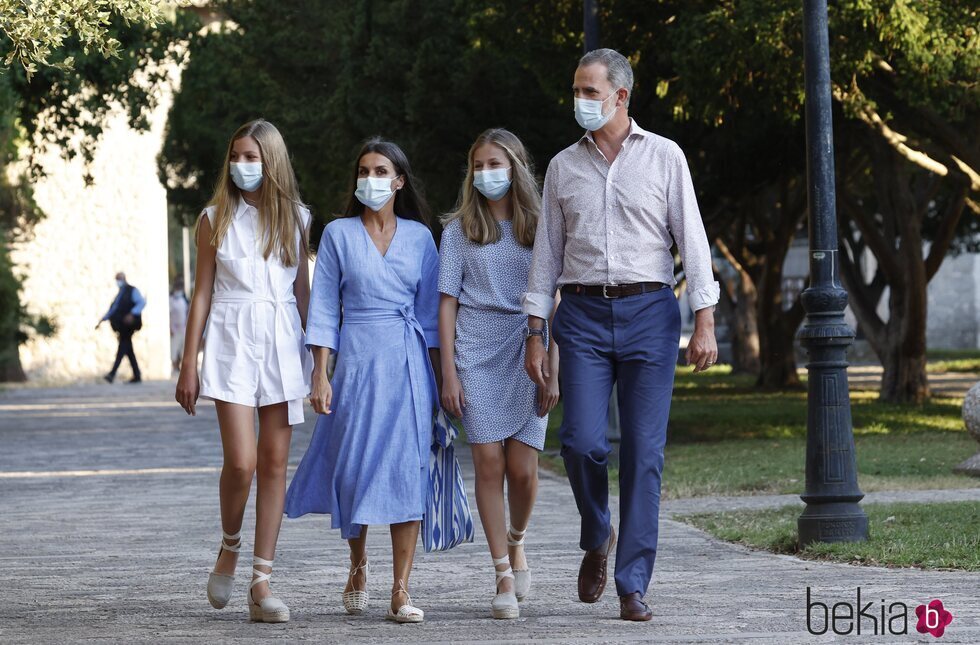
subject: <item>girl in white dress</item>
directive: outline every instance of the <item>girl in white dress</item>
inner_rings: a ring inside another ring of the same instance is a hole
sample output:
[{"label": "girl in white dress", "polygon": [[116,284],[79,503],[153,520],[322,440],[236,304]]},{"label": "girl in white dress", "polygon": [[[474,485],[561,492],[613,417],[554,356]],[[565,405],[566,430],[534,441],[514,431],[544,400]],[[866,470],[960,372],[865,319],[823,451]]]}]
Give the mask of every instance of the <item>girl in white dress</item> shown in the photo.
[{"label": "girl in white dress", "polygon": [[[253,574],[247,597],[251,620],[263,622],[286,622],[290,612],[284,603],[273,597],[268,584],[283,513],[287,462],[292,426],[303,421],[303,401],[310,391],[311,357],[306,349],[304,332],[310,291],[307,259],[310,213],[301,202],[285,144],[277,128],[262,119],[241,126],[232,137],[214,196],[198,221],[196,283],[186,327],[185,349],[175,399],[193,416],[198,397],[215,401],[224,455],[219,490],[223,536],[216,563],[208,581],[208,599],[214,608],[223,608],[230,598],[241,538],[242,521],[254,473],[258,476]],[[202,368],[199,375],[196,359],[203,334],[206,338]],[[256,408],[260,419],[257,446],[254,422]]]}]

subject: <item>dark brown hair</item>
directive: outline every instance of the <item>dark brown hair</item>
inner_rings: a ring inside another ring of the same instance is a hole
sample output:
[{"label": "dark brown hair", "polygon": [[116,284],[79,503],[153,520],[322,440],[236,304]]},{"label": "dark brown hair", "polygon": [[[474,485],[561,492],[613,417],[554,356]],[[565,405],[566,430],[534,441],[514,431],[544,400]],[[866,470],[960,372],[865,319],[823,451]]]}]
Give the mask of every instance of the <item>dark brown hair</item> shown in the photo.
[{"label": "dark brown hair", "polygon": [[365,207],[354,195],[358,177],[358,171],[361,159],[367,154],[376,153],[386,157],[392,164],[397,174],[404,177],[405,183],[395,194],[394,211],[397,217],[418,221],[431,230],[430,213],[419,183],[413,174],[406,155],[402,149],[395,143],[376,137],[366,140],[354,161],[347,205],[342,213],[342,217],[362,216]]}]

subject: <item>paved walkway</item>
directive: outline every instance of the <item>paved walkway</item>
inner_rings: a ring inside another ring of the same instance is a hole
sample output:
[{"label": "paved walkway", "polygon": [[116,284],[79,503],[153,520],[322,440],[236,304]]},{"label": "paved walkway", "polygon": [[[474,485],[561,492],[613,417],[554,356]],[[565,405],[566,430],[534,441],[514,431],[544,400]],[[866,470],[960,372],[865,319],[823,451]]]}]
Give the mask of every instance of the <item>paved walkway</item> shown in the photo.
[{"label": "paved walkway", "polygon": [[[583,605],[575,600],[577,516],[566,482],[543,474],[539,502],[527,543],[534,576],[533,593],[519,621],[493,621],[487,612],[494,578],[481,533],[475,543],[441,555],[419,554],[412,587],[417,604],[427,612],[425,625],[399,626],[382,621],[390,568],[383,531],[372,531],[372,605],[366,615],[351,618],[342,612],[340,597],[346,571],[346,546],[320,516],[284,522],[273,587],[292,609],[293,621],[286,625],[252,625],[245,620],[246,565],[241,567],[236,597],[225,611],[212,610],[204,597],[205,576],[213,562],[219,537],[217,486],[220,452],[213,407],[203,404],[198,418],[187,418],[172,400],[171,383],[87,386],[67,389],[12,389],[0,394],[0,604],[0,642],[223,642],[308,641],[327,642],[588,642],[823,643],[838,637],[811,635],[806,631],[806,588],[821,602],[853,601],[858,585],[865,599],[915,605],[938,596],[957,617],[941,642],[980,643],[980,605],[977,574],[886,569],[811,562],[753,551],[721,542],[667,517],[662,521],[657,572],[648,594],[656,615],[650,624],[631,624],[618,620],[616,594],[608,592],[597,605]],[[297,463],[312,431],[310,422],[296,430],[292,462]],[[932,637],[915,634],[911,636],[869,638],[870,642],[932,642]],[[675,501],[665,506],[665,516],[703,502]],[[254,522],[250,506],[246,527]]]},{"label": "paved walkway", "polygon": [[[943,373],[929,373],[927,376],[930,389],[933,395],[956,397],[963,397],[970,388],[980,380],[980,374],[971,373],[945,372]],[[880,388],[883,371],[881,365],[850,365],[847,370],[849,385],[854,388],[878,390]],[[805,375],[807,370],[801,369],[801,375]]]}]

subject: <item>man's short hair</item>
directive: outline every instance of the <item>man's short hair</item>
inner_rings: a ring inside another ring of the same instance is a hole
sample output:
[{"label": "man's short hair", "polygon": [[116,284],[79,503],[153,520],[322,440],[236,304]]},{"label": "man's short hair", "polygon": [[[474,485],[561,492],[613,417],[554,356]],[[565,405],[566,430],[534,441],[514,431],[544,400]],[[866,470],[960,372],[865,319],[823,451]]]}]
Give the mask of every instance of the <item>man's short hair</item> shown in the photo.
[{"label": "man's short hair", "polygon": [[588,52],[579,60],[579,67],[595,64],[604,64],[607,69],[607,80],[613,85],[614,91],[620,88],[624,88],[629,92],[624,106],[628,107],[632,94],[634,78],[632,69],[629,60],[617,51],[607,48],[603,48]]}]

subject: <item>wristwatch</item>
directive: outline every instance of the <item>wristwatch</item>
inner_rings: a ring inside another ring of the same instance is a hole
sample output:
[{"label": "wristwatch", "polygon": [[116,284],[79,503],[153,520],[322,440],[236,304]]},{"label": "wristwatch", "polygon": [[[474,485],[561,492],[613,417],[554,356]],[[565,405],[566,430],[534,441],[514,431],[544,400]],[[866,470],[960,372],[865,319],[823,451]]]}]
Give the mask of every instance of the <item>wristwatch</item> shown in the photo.
[{"label": "wristwatch", "polygon": [[526,327],[526,340],[536,336],[543,339],[545,334],[543,328],[537,329],[539,328],[534,328]]}]

